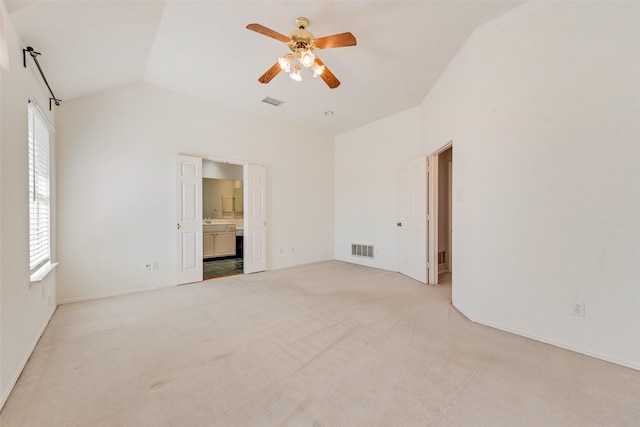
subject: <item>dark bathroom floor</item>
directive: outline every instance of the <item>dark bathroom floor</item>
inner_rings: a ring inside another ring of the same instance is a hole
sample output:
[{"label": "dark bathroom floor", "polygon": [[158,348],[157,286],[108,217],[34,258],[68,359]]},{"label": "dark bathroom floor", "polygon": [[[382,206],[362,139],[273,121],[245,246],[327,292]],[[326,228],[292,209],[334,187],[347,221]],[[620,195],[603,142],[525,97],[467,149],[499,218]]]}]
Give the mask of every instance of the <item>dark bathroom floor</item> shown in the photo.
[{"label": "dark bathroom floor", "polygon": [[241,274],[243,274],[243,258],[226,258],[224,259],[217,259],[205,260],[203,264],[203,279],[205,280],[227,276]]}]

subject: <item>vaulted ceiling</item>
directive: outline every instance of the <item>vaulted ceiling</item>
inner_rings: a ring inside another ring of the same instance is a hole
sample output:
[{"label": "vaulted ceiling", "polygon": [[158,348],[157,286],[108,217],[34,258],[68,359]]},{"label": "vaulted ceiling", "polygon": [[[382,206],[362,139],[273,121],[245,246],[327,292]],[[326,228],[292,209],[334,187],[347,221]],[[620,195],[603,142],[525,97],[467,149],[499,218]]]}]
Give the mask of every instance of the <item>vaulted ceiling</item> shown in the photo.
[{"label": "vaulted ceiling", "polygon": [[[134,1],[64,0],[54,1],[6,0],[7,11],[24,44],[42,53],[39,60],[56,95],[64,101],[123,85],[143,82],[287,123],[300,123],[312,129],[333,134],[345,131],[410,108],[420,103],[475,28],[523,3],[519,1],[226,1],[200,0]],[[317,50],[317,54],[342,83],[337,89],[330,89],[320,78],[312,78],[311,70],[303,70],[303,81],[295,82],[282,72],[267,85],[257,82],[260,76],[289,50],[285,44],[246,29],[248,23],[259,23],[286,36],[295,29],[295,19],[302,15],[310,20],[309,30],[317,37],[350,31],[357,39],[357,46]],[[266,96],[286,102],[278,107],[261,102]],[[332,116],[325,115],[326,110],[334,112]]]}]

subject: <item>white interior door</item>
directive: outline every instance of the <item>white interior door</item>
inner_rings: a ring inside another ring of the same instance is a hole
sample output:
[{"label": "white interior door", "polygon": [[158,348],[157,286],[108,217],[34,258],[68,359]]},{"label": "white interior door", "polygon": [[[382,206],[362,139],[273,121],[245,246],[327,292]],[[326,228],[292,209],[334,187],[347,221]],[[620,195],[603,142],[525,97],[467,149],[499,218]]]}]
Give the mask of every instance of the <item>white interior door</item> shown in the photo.
[{"label": "white interior door", "polygon": [[399,267],[399,272],[427,284],[428,267],[427,258],[427,238],[428,226],[427,222],[428,158],[424,156],[413,160],[403,166],[401,181],[401,204],[399,229],[400,227],[400,251],[401,257]]},{"label": "white interior door", "polygon": [[448,207],[447,230],[448,234],[447,263],[447,269],[449,273],[452,273],[452,220],[452,211],[453,207],[452,200],[453,195],[452,190],[453,189],[452,182],[453,177],[452,172],[452,159],[448,163],[448,172],[447,170],[448,178],[447,199]]},{"label": "white interior door", "polygon": [[252,273],[266,270],[267,261],[266,256],[266,175],[264,166],[250,164],[245,166],[244,172],[245,200],[249,198],[244,214],[245,217],[244,222],[245,226],[244,235],[244,273]]},{"label": "white interior door", "polygon": [[177,275],[177,284],[182,284],[203,281],[202,232],[202,158],[183,156],[177,156],[176,178],[177,182],[176,188],[177,234],[177,252],[178,256]]},{"label": "white interior door", "polygon": [[439,187],[439,153],[430,155],[430,164],[429,171],[431,175],[428,180],[427,192],[428,214],[431,214],[428,221],[427,242],[427,260],[433,260],[433,268],[429,269],[427,279],[429,284],[434,285],[438,285],[438,254],[439,232],[438,228],[439,218],[439,205],[438,201]]}]

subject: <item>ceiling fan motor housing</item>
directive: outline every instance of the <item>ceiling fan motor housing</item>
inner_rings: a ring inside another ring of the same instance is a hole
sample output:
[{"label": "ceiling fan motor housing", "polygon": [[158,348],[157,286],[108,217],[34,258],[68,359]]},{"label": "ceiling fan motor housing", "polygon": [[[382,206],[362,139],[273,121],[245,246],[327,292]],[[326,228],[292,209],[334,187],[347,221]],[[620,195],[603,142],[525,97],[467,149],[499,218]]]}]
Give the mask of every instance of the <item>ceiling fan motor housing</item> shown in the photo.
[{"label": "ceiling fan motor housing", "polygon": [[299,29],[305,29],[309,26],[309,22],[307,18],[303,17],[300,17],[296,19],[296,27]]},{"label": "ceiling fan motor housing", "polygon": [[306,50],[307,49],[313,50],[314,47],[312,42],[315,37],[312,33],[306,30],[309,25],[308,19],[304,17],[300,17],[296,19],[296,25],[298,29],[290,33],[291,42],[288,43],[291,50],[295,52],[298,50],[302,49]]}]

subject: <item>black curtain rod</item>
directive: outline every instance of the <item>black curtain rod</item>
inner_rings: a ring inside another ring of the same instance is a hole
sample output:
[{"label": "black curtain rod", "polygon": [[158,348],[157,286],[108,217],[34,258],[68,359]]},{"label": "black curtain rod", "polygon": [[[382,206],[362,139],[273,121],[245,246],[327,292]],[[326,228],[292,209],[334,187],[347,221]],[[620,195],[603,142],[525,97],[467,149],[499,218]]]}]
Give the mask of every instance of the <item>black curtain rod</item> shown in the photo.
[{"label": "black curtain rod", "polygon": [[35,51],[31,46],[27,46],[27,48],[23,50],[23,65],[26,69],[26,53],[28,52],[33,59],[51,95],[49,102],[49,109],[51,112],[52,106],[52,102],[54,102],[56,106],[60,106],[61,99],[56,98],[46,78],[37,58],[40,53]]}]

